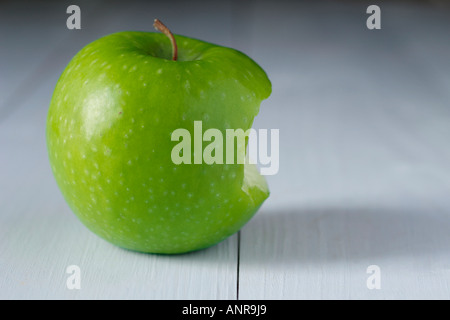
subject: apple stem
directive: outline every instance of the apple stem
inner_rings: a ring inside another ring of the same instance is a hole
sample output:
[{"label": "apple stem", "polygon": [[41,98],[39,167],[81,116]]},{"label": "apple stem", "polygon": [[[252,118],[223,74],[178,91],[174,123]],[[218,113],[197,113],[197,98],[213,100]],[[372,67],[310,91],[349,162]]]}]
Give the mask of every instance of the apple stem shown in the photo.
[{"label": "apple stem", "polygon": [[170,40],[172,45],[172,49],[173,53],[172,58],[173,61],[176,61],[178,56],[178,50],[175,38],[172,33],[159,19],[155,19],[153,25],[155,29],[161,32],[167,36]]}]

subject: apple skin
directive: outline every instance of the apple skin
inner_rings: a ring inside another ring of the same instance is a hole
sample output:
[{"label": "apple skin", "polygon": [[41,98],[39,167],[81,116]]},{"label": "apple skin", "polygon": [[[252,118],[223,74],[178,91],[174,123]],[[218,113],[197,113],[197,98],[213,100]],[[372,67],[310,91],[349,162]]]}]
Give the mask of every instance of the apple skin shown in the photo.
[{"label": "apple skin", "polygon": [[94,233],[117,246],[140,252],[172,254],[193,251],[214,245],[236,232],[251,218],[270,194],[264,177],[260,176],[254,166],[238,164],[173,164],[170,151],[177,142],[171,141],[171,133],[178,128],[185,128],[193,134],[193,120],[203,120],[203,132],[209,128],[218,128],[224,133],[227,128],[249,129],[258,113],[261,101],[271,94],[271,84],[265,72],[250,58],[236,50],[181,36],[175,35],[179,50],[178,61],[171,61],[171,47],[169,39],[159,33],[129,31],[108,35],[87,45],[71,60],[58,81],[52,98],[47,118],[46,138],[50,164],[57,183],[67,203],[82,223]]}]

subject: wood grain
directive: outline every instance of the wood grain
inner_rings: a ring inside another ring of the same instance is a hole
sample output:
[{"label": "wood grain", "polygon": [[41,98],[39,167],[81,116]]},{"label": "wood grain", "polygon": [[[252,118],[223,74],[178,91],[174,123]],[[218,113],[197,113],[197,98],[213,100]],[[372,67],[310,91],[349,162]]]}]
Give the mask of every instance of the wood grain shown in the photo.
[{"label": "wood grain", "polygon": [[[293,3],[283,8],[267,2],[257,7],[253,38],[253,50],[267,68],[273,83],[273,95],[262,107],[256,127],[280,129],[280,173],[268,179],[272,194],[260,213],[241,232],[239,298],[247,299],[449,299],[450,277],[448,260],[450,249],[450,144],[450,118],[448,81],[450,74],[448,36],[443,30],[450,30],[450,25],[444,13],[421,7],[404,10],[396,6],[383,5],[383,28],[376,34],[365,29],[363,17],[358,12],[364,6],[350,5],[305,5]],[[366,272],[369,265],[379,265],[381,272],[381,290],[369,290],[365,284],[369,276]],[[283,16],[283,20],[274,26],[265,24],[272,16]],[[265,45],[266,34],[281,35],[273,38],[269,47]]]}]

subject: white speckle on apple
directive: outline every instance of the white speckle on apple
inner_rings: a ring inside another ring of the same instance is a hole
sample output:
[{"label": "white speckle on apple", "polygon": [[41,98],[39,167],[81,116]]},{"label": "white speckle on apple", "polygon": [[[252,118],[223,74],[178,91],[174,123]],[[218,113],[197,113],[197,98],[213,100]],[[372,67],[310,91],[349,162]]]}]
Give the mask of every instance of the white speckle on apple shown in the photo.
[{"label": "white speckle on apple", "polygon": [[135,64],[130,70],[129,72],[133,72],[137,70],[137,66]]},{"label": "white speckle on apple", "polygon": [[157,74],[162,74],[163,70],[161,68],[157,70]]},{"label": "white speckle on apple", "polygon": [[128,66],[127,65],[123,65],[122,68],[123,70],[127,70]]},{"label": "white speckle on apple", "polygon": [[111,155],[111,151],[113,151],[107,147],[105,147],[104,152],[105,157],[106,156],[110,156]]},{"label": "white speckle on apple", "polygon": [[126,163],[129,165],[132,165],[132,160],[130,160]]}]

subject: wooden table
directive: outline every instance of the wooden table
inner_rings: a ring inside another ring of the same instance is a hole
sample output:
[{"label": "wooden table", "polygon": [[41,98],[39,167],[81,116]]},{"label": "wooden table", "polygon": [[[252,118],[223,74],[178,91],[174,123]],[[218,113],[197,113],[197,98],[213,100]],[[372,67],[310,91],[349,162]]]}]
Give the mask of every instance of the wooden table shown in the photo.
[{"label": "wooden table", "polygon": [[[77,1],[82,11],[82,30],[67,30],[66,25],[68,3],[11,1],[0,3],[0,299],[411,299],[450,299],[450,33],[449,6],[401,2],[382,5],[382,30],[366,29],[367,5],[355,2],[303,4],[292,1],[257,1],[244,4],[240,1],[137,2]],[[258,213],[240,232],[214,247],[190,254],[175,256],[161,256],[129,252],[110,245],[88,231],[69,210],[54,181],[47,158],[45,140],[46,113],[56,81],[70,58],[86,44],[106,34],[126,30],[150,30],[154,17],[160,18],[175,32],[239,49],[251,56],[266,70],[273,84],[273,94],[263,105],[253,127],[280,129],[280,172],[268,179],[272,195]],[[66,285],[68,265],[79,265],[81,273],[81,290],[69,290]],[[369,289],[367,268],[372,265],[379,266],[380,289]]]}]

